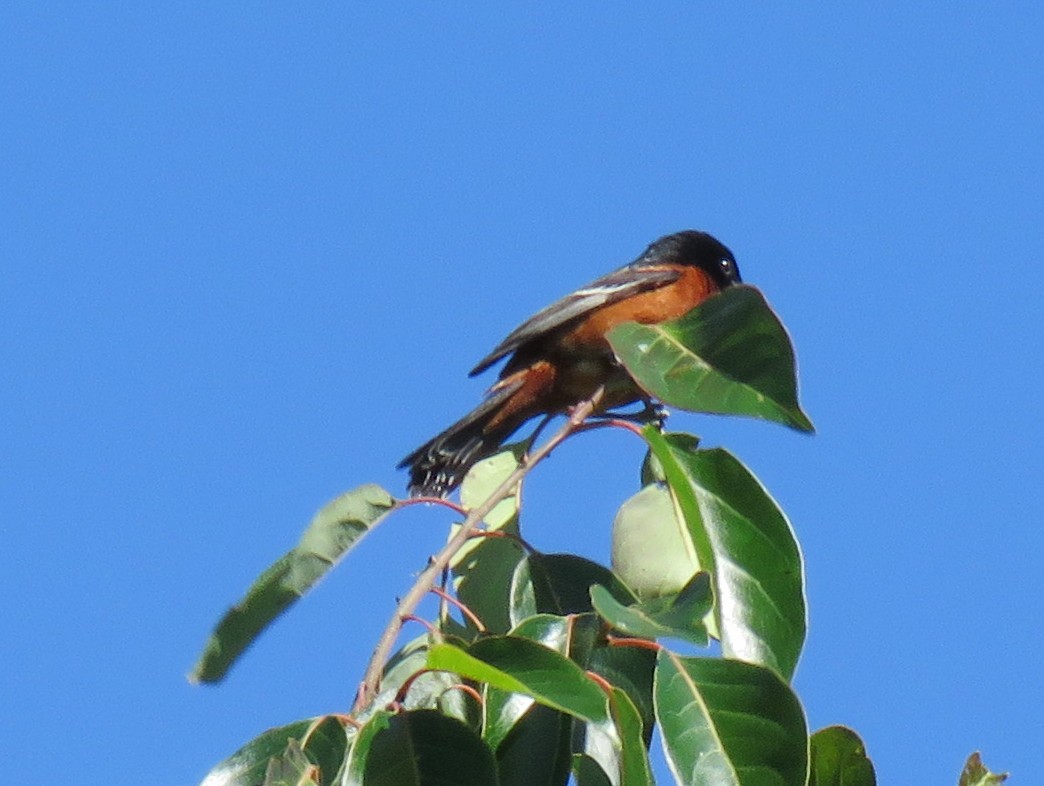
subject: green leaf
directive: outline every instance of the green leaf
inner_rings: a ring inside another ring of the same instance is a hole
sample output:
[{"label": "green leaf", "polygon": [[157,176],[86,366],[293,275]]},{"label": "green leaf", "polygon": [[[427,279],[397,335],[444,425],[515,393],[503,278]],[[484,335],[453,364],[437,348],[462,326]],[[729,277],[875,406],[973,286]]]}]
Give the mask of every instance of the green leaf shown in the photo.
[{"label": "green leaf", "polygon": [[343,778],[339,786],[365,786],[364,781],[366,762],[373,742],[377,735],[388,728],[394,713],[387,710],[380,709],[374,711],[362,727],[357,732],[349,749],[345,764]]},{"label": "green leaf", "polygon": [[714,784],[718,786],[806,786],[808,735],[802,708],[796,696],[775,672],[755,665],[727,659],[707,658],[683,658],[663,649],[658,658],[655,685],[656,712],[670,769],[679,784]]},{"label": "green leaf", "polygon": [[865,747],[862,741],[854,731],[842,726],[831,726],[818,731],[811,736],[810,745],[811,774],[808,786],[876,786],[876,778],[873,764],[866,755]]},{"label": "green leaf", "polygon": [[602,584],[619,600],[625,604],[636,601],[634,594],[606,567],[572,554],[545,554],[533,553],[519,564],[512,582],[511,603],[511,616],[516,625],[526,618],[539,613],[561,615],[587,613],[594,611],[590,601],[590,587],[595,584]]},{"label": "green leaf", "polygon": [[657,654],[649,649],[633,647],[613,646],[603,646],[593,649],[586,668],[601,676],[612,685],[625,691],[640,713],[647,745],[650,741],[655,720],[653,701],[653,680]]},{"label": "green leaf", "polygon": [[[567,784],[572,757],[573,719],[569,715],[539,704],[528,695],[509,692],[486,686],[484,741],[495,750],[502,784],[516,784],[524,786]],[[587,661],[601,631],[600,621],[592,614],[564,616],[541,614],[526,619],[513,629],[512,635],[535,641],[582,665]]]},{"label": "green leaf", "polygon": [[707,646],[708,636],[703,620],[712,607],[712,597],[709,574],[697,573],[682,591],[671,597],[656,598],[626,606],[616,601],[610,593],[598,584],[591,588],[591,600],[599,615],[615,629],[631,636],[653,639],[668,637],[686,640],[700,646]]},{"label": "green leaf", "polygon": [[[517,493],[500,502],[485,518],[487,531],[500,532],[512,537],[471,539],[451,560],[457,598],[481,619],[488,632],[496,634],[506,633],[513,625],[509,610],[512,577],[526,553],[519,541],[518,498]],[[506,450],[476,464],[466,475],[461,488],[461,503],[467,508],[478,507],[517,468],[522,447],[514,444]],[[468,627],[475,632],[469,621]]]},{"label": "green leaf", "polygon": [[[355,715],[356,721],[366,721],[372,713],[398,701],[406,709],[438,709],[446,714],[466,722],[473,722],[475,714],[474,701],[458,690],[450,690],[462,682],[459,676],[445,671],[433,672],[427,670],[427,651],[433,637],[427,632],[407,643],[394,653],[385,665],[378,694],[368,705]],[[402,688],[409,685],[404,693]]]},{"label": "green leaf", "polygon": [[[599,631],[599,625],[594,615],[571,616],[536,615],[523,621],[512,631],[513,635],[539,643],[578,663],[583,663],[587,660]],[[501,758],[500,746],[503,740],[511,734],[519,735],[515,727],[531,709],[535,700],[529,695],[488,688],[486,692],[485,711],[486,720],[483,737],[487,744],[497,752],[499,761]],[[553,725],[557,731],[562,722],[540,715],[545,719],[544,725]],[[533,736],[531,728],[526,738]],[[529,721],[529,727],[536,725]]]},{"label": "green leaf", "polygon": [[465,651],[450,644],[436,644],[429,650],[428,668],[449,670],[500,689],[533,697],[540,703],[586,720],[604,720],[606,716],[606,699],[600,688],[578,665],[559,653],[532,641],[514,636],[499,636],[478,640]]},{"label": "green leaf", "polygon": [[325,786],[334,782],[335,776],[343,765],[350,736],[354,736],[354,730],[348,731],[343,720],[336,716],[326,716],[318,719],[309,728],[300,742],[303,752],[318,769],[321,777],[320,783]]},{"label": "green leaf", "polygon": [[[381,679],[379,692],[368,708],[376,709],[385,707],[397,699],[402,688],[419,673],[426,669],[427,651],[431,638],[427,632],[404,645],[394,653],[385,665]],[[413,693],[417,680],[413,680],[405,698],[407,709],[431,708],[424,703],[431,700],[431,694],[423,689],[417,694]],[[365,709],[364,714],[356,719],[364,721],[367,717]],[[422,675],[417,679],[424,679],[426,675]]]},{"label": "green leaf", "polygon": [[296,740],[290,740],[286,750],[281,756],[271,759],[266,770],[263,786],[318,786],[321,782],[319,768],[310,762]]},{"label": "green leaf", "polygon": [[610,711],[620,742],[620,786],[646,786],[653,781],[643,733],[642,717],[626,692],[618,688],[614,688],[610,697]]},{"label": "green leaf", "polygon": [[316,719],[308,719],[268,730],[251,741],[210,770],[200,786],[259,786],[263,784],[268,762],[273,758],[282,754],[291,740],[303,738]]},{"label": "green leaf", "polygon": [[[667,479],[663,467],[653,452],[649,450],[644,457],[640,472],[640,479],[643,487],[655,484],[665,483]],[[691,451],[696,451],[701,439],[695,435],[679,432],[671,432],[671,436],[674,443],[679,449],[685,449]]]},{"label": "green leaf", "polygon": [[272,777],[287,777],[300,766],[314,767],[321,774],[321,784],[331,784],[345,756],[348,739],[343,722],[334,716],[321,716],[268,730],[212,769],[204,779],[201,786],[261,786],[272,781],[266,781],[271,761],[276,761],[277,765]]},{"label": "green leaf", "polygon": [[702,569],[712,574],[715,599],[715,620],[724,655],[773,668],[787,680],[793,675],[807,632],[802,560],[794,533],[785,515],[749,470],[724,449],[692,450],[650,427],[642,431],[664,468],[670,489],[689,531]]},{"label": "green leaf", "polygon": [[562,616],[547,614],[537,614],[522,621],[511,631],[512,635],[536,642],[555,651],[581,665],[586,663],[601,634],[601,625],[595,614],[591,613]]},{"label": "green leaf", "polygon": [[757,288],[737,285],[711,298],[676,321],[652,325],[626,323],[613,329],[607,336],[614,352],[642,388],[665,404],[691,411],[751,416],[777,422],[802,431],[813,432],[813,426],[798,404],[795,353],[785,329]]},{"label": "green leaf", "polygon": [[675,511],[675,502],[667,488],[658,483],[645,487],[621,506],[614,521],[612,531],[612,570],[642,599],[677,593],[698,570],[699,564],[693,543],[682,517]]},{"label": "green leaf", "polygon": [[[505,694],[509,705],[519,702],[517,708],[522,710],[506,730],[495,751],[501,786],[567,786],[572,760],[573,717],[541,704],[533,703],[532,699],[516,694]],[[523,706],[522,701],[528,702],[528,706]]]},{"label": "green leaf", "polygon": [[613,786],[613,783],[594,757],[584,754],[575,754],[573,761],[573,773],[577,786]]},{"label": "green leaf", "polygon": [[625,691],[613,687],[609,701],[611,720],[606,722],[585,724],[584,755],[598,764],[598,770],[607,775],[610,780],[623,786],[647,786],[653,782],[647,751],[642,717]]},{"label": "green leaf", "polygon": [[400,712],[386,719],[386,726],[374,734],[366,754],[364,772],[361,782],[365,786],[426,786],[430,784],[453,784],[457,786],[498,786],[499,782],[495,761],[491,751],[465,724],[432,710]]},{"label": "green leaf", "polygon": [[649,650],[630,647],[598,646],[591,653],[586,668],[602,677],[614,687],[610,700],[611,722],[583,724],[584,736],[583,757],[574,762],[574,771],[581,782],[601,783],[601,778],[608,778],[614,783],[652,783],[644,779],[647,762],[646,750],[651,739],[654,722],[652,691],[656,654]]},{"label": "green leaf", "polygon": [[[427,671],[427,650],[433,636],[426,633],[403,645],[389,660],[385,666],[378,695],[354,718],[359,721],[366,721],[372,713],[397,701],[407,710],[426,709],[437,709],[445,715],[456,718],[477,728],[480,722],[480,710],[476,701],[465,692],[457,689],[462,680],[461,676],[445,671]],[[407,684],[406,694],[400,695]]]},{"label": "green leaf", "polygon": [[[460,497],[462,506],[467,509],[478,507],[486,501],[493,493],[519,466],[526,447],[525,443],[513,443],[504,446],[501,451],[476,463],[467,473],[461,484]],[[493,508],[484,520],[488,528],[495,530],[513,527],[517,528],[517,520],[519,509],[518,488],[514,493],[506,497]]]},{"label": "green leaf", "polygon": [[988,770],[983,763],[979,752],[975,752],[968,758],[959,780],[959,786],[995,786],[1008,779],[1008,773],[996,774]]},{"label": "green leaf", "polygon": [[203,653],[189,676],[190,681],[209,683],[220,681],[231,666],[264,629],[316,583],[393,508],[395,501],[387,492],[375,485],[365,485],[343,495],[330,502],[318,512],[296,546],[264,572],[251,587],[243,600],[224,615],[206,644]]},{"label": "green leaf", "polygon": [[[517,541],[507,538],[474,538],[467,556],[459,560],[453,568],[457,598],[481,620],[487,633],[502,634],[507,632],[515,621],[510,615],[510,603],[513,579],[518,567],[525,559],[525,552]],[[465,618],[468,629],[476,633],[470,621]]]}]

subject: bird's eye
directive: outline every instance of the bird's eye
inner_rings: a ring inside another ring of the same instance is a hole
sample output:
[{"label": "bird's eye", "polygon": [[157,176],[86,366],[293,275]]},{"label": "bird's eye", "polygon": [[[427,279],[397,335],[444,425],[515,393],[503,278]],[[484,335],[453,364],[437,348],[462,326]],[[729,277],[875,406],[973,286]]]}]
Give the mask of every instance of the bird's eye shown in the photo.
[{"label": "bird's eye", "polygon": [[723,258],[719,260],[719,267],[723,273],[730,274],[733,269],[733,261],[727,258]]}]

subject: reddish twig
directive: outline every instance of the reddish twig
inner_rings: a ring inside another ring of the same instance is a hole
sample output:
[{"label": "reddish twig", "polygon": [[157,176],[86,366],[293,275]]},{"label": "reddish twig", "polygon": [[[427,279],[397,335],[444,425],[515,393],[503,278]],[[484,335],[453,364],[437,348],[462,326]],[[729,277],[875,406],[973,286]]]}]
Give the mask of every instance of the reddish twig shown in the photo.
[{"label": "reddish twig", "polygon": [[397,501],[396,508],[403,508],[419,504],[432,504],[444,506],[456,512],[461,515],[467,515],[466,509],[457,503],[445,498],[430,496],[418,496]]},{"label": "reddish twig", "polygon": [[596,683],[603,691],[607,696],[611,696],[614,686],[601,675],[593,671],[589,670],[585,672],[587,677]]},{"label": "reddish twig", "polygon": [[457,683],[447,687],[444,693],[453,690],[458,690],[465,693],[470,696],[481,706],[485,703],[479,691],[472,686],[465,683]]},{"label": "reddish twig", "polygon": [[425,674],[429,674],[431,670],[426,669],[422,669],[415,672],[405,679],[401,685],[394,699],[394,703],[400,704],[404,702],[407,694],[415,681]]},{"label": "reddish twig", "polygon": [[485,633],[487,629],[478,616],[465,604],[457,598],[451,595],[445,590],[439,587],[432,587],[430,591],[438,596],[444,601],[455,606],[468,618],[480,633]]},{"label": "reddish twig", "polygon": [[662,645],[652,640],[639,638],[623,637],[618,637],[611,634],[607,636],[607,642],[612,646],[629,647],[646,649],[657,653],[663,649]]},{"label": "reddish twig", "polygon": [[501,530],[483,530],[473,532],[470,537],[473,539],[494,539],[498,538],[511,540],[518,544],[526,553],[531,554],[537,553],[539,551],[519,535]]},{"label": "reddish twig", "polygon": [[351,716],[344,714],[336,713],[332,715],[347,726],[351,726],[356,729],[362,728],[363,724]]},{"label": "reddish twig", "polygon": [[419,623],[427,629],[430,634],[437,634],[437,629],[431,622],[414,614],[408,614],[403,617],[403,622],[407,622],[410,621]]}]

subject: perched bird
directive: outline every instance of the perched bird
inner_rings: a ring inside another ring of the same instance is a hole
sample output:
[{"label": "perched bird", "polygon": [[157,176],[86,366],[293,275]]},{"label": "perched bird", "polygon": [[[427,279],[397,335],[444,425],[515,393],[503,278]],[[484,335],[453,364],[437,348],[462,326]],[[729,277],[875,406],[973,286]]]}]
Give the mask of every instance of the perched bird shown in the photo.
[{"label": "perched bird", "polygon": [[510,357],[479,407],[415,450],[400,463],[399,468],[410,468],[410,496],[445,496],[454,490],[472,465],[497,451],[504,441],[531,418],[562,413],[605,387],[600,406],[602,411],[649,399],[615,358],[605,335],[615,326],[628,321],[651,324],[679,318],[716,292],[741,281],[736,261],[728,248],[707,233],[689,230],[656,239],[635,261],[573,292],[523,322],[473,368],[469,376],[475,376],[505,357]]}]

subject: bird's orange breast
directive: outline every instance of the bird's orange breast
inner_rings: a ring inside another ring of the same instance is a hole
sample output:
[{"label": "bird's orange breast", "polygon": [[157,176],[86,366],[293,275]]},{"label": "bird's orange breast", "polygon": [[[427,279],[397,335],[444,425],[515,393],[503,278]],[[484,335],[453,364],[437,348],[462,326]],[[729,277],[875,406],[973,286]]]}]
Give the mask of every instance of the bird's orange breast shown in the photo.
[{"label": "bird's orange breast", "polygon": [[718,291],[718,287],[703,270],[693,267],[685,267],[681,276],[674,282],[652,290],[634,295],[618,302],[597,309],[564,335],[557,343],[565,350],[582,352],[586,349],[597,347],[608,350],[608,343],[605,337],[610,330],[620,324],[631,321],[646,324],[653,324],[679,318]]}]

